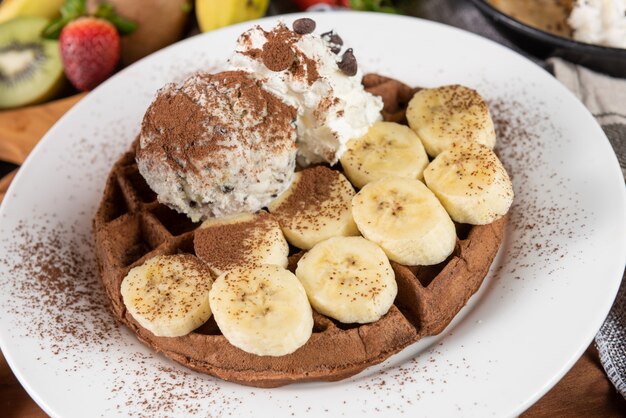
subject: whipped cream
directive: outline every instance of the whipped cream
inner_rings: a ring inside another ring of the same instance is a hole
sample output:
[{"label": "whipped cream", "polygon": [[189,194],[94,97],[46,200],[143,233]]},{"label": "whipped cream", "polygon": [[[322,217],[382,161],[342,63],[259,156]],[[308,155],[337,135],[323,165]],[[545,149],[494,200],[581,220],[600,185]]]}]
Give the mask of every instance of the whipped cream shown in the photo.
[{"label": "whipped cream", "polygon": [[573,38],[579,41],[594,44],[620,48],[626,48],[626,0],[578,0],[575,5],[569,17],[568,22],[574,31]]},{"label": "whipped cream", "polygon": [[[298,110],[297,125],[298,163],[303,166],[324,162],[335,164],[344,152],[348,140],[364,135],[370,126],[381,118],[380,112],[383,106],[382,99],[365,91],[361,83],[362,75],[358,70],[355,76],[347,76],[338,66],[343,53],[334,54],[330,48],[338,49],[338,45],[315,34],[297,34],[286,27],[284,23],[280,23],[268,33],[258,25],[243,33],[238,40],[234,54],[229,61],[232,68],[249,72],[260,81],[263,88]],[[286,45],[293,57],[293,61],[283,68],[276,68],[275,63],[267,62],[272,43],[279,47]]]}]

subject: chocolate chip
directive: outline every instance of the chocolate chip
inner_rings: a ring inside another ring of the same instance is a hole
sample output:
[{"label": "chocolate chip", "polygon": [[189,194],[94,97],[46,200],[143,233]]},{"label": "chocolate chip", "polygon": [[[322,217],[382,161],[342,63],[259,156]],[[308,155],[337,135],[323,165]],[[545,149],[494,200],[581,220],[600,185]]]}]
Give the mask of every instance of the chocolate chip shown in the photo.
[{"label": "chocolate chip", "polygon": [[330,49],[334,54],[338,54],[341,50],[342,45],[343,47],[343,42],[342,38],[338,35],[333,32],[335,31],[329,31],[321,35],[322,39],[326,41],[330,45],[328,45]]},{"label": "chocolate chip", "polygon": [[352,76],[356,75],[358,66],[357,67],[357,62],[353,52],[352,48],[349,48],[343,55],[341,60],[338,64],[338,66],[342,72],[348,76]]},{"label": "chocolate chip", "polygon": [[294,32],[298,33],[303,35],[312,33],[315,29],[316,25],[315,21],[309,18],[301,18],[293,21],[293,28]]},{"label": "chocolate chip", "polygon": [[330,47],[332,53],[337,54],[340,52],[343,45],[343,41],[339,35],[333,34],[330,39]]},{"label": "chocolate chip", "polygon": [[221,188],[222,192],[226,194],[232,192],[234,189],[234,187],[229,185],[222,185]]}]

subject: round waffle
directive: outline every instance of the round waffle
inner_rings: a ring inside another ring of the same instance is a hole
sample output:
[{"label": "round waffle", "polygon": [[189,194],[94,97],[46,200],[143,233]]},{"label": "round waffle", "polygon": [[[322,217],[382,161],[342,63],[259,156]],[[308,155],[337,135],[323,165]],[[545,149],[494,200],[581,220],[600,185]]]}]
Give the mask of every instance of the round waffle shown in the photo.
[{"label": "round waffle", "polygon": [[[181,337],[157,337],[137,323],[125,308],[120,291],[122,281],[130,269],[155,256],[180,253],[194,254],[194,233],[199,224],[194,224],[186,217],[157,202],[156,197],[139,173],[135,160],[136,143],[113,167],[106,183],[104,194],[94,221],[98,264],[102,282],[115,316],[138,335],[139,339],[157,351],[190,368],[230,381],[258,387],[274,387],[300,381],[319,380],[334,381],[346,378],[382,361],[423,337],[441,332],[480,286],[497,252],[503,237],[505,217],[485,226],[457,225],[457,243],[454,253],[444,262],[435,266],[405,266],[392,262],[398,285],[398,294],[394,304],[386,315],[374,323],[360,325],[339,323],[315,312],[313,334],[306,344],[291,354],[279,357],[259,356],[245,352],[231,345],[221,333],[213,319],[189,334]],[[367,75],[362,79],[366,89],[382,97],[385,104],[383,115],[385,120],[403,122],[406,105],[416,90],[392,79],[376,75]],[[301,253],[290,256],[289,268],[293,271]]]}]

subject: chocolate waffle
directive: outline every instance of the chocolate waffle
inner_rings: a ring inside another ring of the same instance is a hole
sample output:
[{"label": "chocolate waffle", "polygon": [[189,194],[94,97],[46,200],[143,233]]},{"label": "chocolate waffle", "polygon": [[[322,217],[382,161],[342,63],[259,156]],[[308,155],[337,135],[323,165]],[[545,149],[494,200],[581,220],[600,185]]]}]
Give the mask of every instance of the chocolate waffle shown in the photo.
[{"label": "chocolate waffle", "polygon": [[[306,344],[291,354],[278,357],[259,356],[245,352],[231,345],[221,333],[212,318],[198,329],[183,337],[157,337],[140,325],[126,310],[120,291],[121,282],[130,270],[154,256],[181,253],[194,254],[194,234],[199,224],[194,224],[186,217],[159,203],[139,172],[135,161],[137,141],[113,167],[106,183],[104,194],[94,221],[98,264],[102,282],[116,318],[135,332],[140,340],[155,350],[192,369],[241,384],[260,387],[275,387],[295,382],[317,380],[334,381],[346,378],[382,361],[423,337],[441,332],[481,285],[502,241],[506,219],[502,218],[489,225],[479,226],[457,225],[457,243],[454,253],[443,263],[433,266],[405,266],[392,262],[398,285],[398,295],[389,312],[376,322],[367,324],[343,324],[315,312],[313,334]],[[415,90],[395,80],[375,75],[367,75],[362,82],[369,91],[382,97],[385,103],[383,114],[386,120],[403,121],[405,108]],[[289,256],[289,269],[293,271],[303,251]]]}]

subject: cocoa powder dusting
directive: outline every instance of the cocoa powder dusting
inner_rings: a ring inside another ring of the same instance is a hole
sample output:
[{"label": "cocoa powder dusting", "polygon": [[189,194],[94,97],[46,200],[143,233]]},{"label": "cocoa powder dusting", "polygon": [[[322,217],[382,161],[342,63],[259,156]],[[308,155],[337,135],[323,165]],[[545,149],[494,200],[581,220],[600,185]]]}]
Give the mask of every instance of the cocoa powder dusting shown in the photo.
[{"label": "cocoa powder dusting", "polygon": [[273,71],[282,71],[289,70],[295,79],[306,79],[307,83],[311,85],[320,78],[316,61],[302,53],[295,45],[303,35],[296,33],[283,24],[280,24],[271,31],[263,31],[266,41],[262,50],[256,49],[251,49],[242,53],[254,59],[260,59],[267,68]]},{"label": "cocoa powder dusting", "polygon": [[[583,254],[569,254],[568,249],[558,243],[557,237],[565,237],[569,240],[587,240],[586,234],[593,231],[587,225],[589,215],[583,208],[579,208],[578,193],[570,189],[571,179],[566,179],[558,172],[562,161],[547,160],[543,149],[565,142],[544,143],[540,142],[541,135],[547,132],[553,138],[562,137],[562,133],[551,123],[549,116],[537,110],[543,105],[532,98],[524,97],[522,92],[518,97],[503,97],[489,101],[489,105],[497,134],[496,152],[509,173],[515,189],[515,198],[510,213],[509,223],[517,235],[516,239],[507,249],[508,262],[503,272],[519,280],[532,280],[536,274],[523,276],[522,270],[543,271],[549,277],[564,267],[558,261],[568,256],[578,258]],[[537,185],[535,171],[549,171],[541,183]],[[555,192],[545,193],[546,187]]]},{"label": "cocoa powder dusting", "polygon": [[348,184],[344,184],[342,174],[325,166],[308,168],[297,173],[298,177],[294,180],[295,186],[288,190],[289,195],[272,213],[282,226],[287,225],[295,229],[301,229],[298,219],[304,219],[314,225],[319,226],[325,217],[340,219],[345,212],[350,210],[350,202],[345,202],[341,199],[331,199],[332,195],[339,192],[342,187],[352,187]]},{"label": "cocoa powder dusting", "polygon": [[[187,165],[183,163],[193,155],[197,155],[199,151],[187,146],[186,141],[200,137],[203,133],[204,113],[203,109],[187,95],[181,94],[159,94],[155,100],[148,109],[144,117],[142,125],[142,134],[158,137],[157,141],[152,142],[152,147],[159,146],[165,156],[173,156],[170,161],[183,169]],[[140,154],[149,153],[151,146],[138,149]],[[214,150],[217,146],[213,143],[208,143],[205,151]]]},{"label": "cocoa powder dusting", "polygon": [[228,270],[234,267],[260,263],[261,260],[256,259],[252,251],[259,247],[271,245],[272,238],[265,236],[267,232],[274,229],[281,235],[279,223],[267,212],[261,211],[251,219],[241,222],[222,225],[214,225],[199,228],[196,232],[194,238],[194,246],[197,256],[208,264],[221,270]]},{"label": "cocoa powder dusting", "polygon": [[267,42],[263,47],[261,57],[264,64],[270,70],[277,72],[285,70],[291,67],[296,58],[295,52],[289,44],[281,42],[274,41],[272,42]]},{"label": "cocoa powder dusting", "polygon": [[292,217],[298,213],[309,208],[314,208],[321,202],[328,200],[332,193],[332,186],[339,173],[324,166],[319,166],[299,171],[300,176],[297,180],[297,184],[293,188],[289,196],[283,203],[280,210],[281,216]]},{"label": "cocoa powder dusting", "polygon": [[307,84],[311,85],[320,78],[317,68],[317,63],[312,59],[302,54],[300,57],[301,63],[294,69],[294,76],[298,78],[302,78],[306,73]]},{"label": "cocoa powder dusting", "polygon": [[114,318],[108,311],[100,308],[107,306],[108,302],[97,279],[91,231],[83,232],[74,227],[67,229],[59,225],[47,223],[43,225],[22,222],[15,231],[17,239],[2,256],[0,263],[10,266],[9,271],[16,277],[24,276],[29,279],[16,281],[9,291],[13,299],[29,302],[6,306],[7,311],[21,318],[18,326],[24,330],[28,336],[37,337],[42,345],[49,344],[46,348],[54,355],[63,355],[67,350],[87,348],[98,348],[98,341],[111,335],[119,335]]},{"label": "cocoa powder dusting", "polygon": [[106,376],[107,384],[97,389],[116,414],[131,417],[152,417],[156,415],[219,416],[231,413],[242,402],[238,398],[222,392],[221,386],[214,380],[177,366],[164,365],[162,358],[156,353],[145,354],[140,342],[126,334],[111,313],[109,301],[100,283],[93,239],[93,231],[82,223],[59,222],[55,216],[43,216],[25,221],[20,221],[13,238],[5,247],[7,251],[0,255],[0,261],[12,275],[6,277],[4,289],[10,296],[9,303],[4,306],[5,311],[12,319],[13,327],[20,332],[13,335],[17,338],[25,337],[37,345],[44,356],[32,359],[32,368],[55,368],[57,374],[73,377],[89,388],[94,382],[85,381],[85,374],[96,373]]}]

